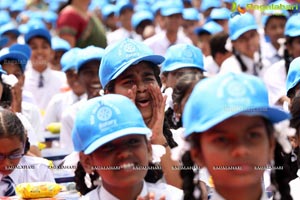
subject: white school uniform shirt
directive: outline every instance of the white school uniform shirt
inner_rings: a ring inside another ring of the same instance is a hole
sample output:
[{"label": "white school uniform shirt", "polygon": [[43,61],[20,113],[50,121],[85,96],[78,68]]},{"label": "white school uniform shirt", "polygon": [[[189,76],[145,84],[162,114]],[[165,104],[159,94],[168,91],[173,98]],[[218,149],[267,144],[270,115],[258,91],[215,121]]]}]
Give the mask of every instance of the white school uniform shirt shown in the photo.
[{"label": "white school uniform shirt", "polygon": [[35,70],[32,67],[25,71],[25,78],[24,89],[27,90],[32,93],[39,108],[40,109],[44,111],[46,108],[48,103],[52,97],[54,95],[58,93],[59,93],[61,88],[66,85],[66,77],[64,72],[58,71],[50,69],[49,67],[42,72],[43,77],[44,79],[43,83],[43,87],[39,88],[38,85],[39,81],[40,73]]},{"label": "white school uniform shirt", "polygon": [[300,195],[300,189],[299,191],[300,185],[300,169],[298,169],[297,174],[298,177],[295,179],[289,182],[290,189],[290,193],[294,200],[299,199]]},{"label": "white school uniform shirt", "polygon": [[[42,117],[39,108],[34,104],[27,102],[22,101],[22,114],[26,117],[30,124],[33,130],[33,131],[37,138],[39,142],[44,142],[44,136],[40,133],[42,133]],[[33,145],[37,145],[31,141],[29,142]]]},{"label": "white school uniform shirt", "polygon": [[[20,161],[18,165],[18,168],[14,170],[13,171],[9,176],[12,179],[15,186],[21,183],[30,182],[55,182],[55,180],[52,172],[48,167],[50,162],[45,159],[39,157],[27,156],[23,156]],[[7,185],[4,183],[0,182],[0,196],[4,196],[4,192],[7,188]],[[1,177],[0,178],[2,179],[2,175],[0,175]]]},{"label": "white school uniform shirt", "polygon": [[31,124],[25,116],[21,113],[16,113],[17,117],[19,118],[22,123],[22,126],[23,124],[25,131],[26,129],[27,136],[31,146],[32,145],[38,146],[38,142],[40,141],[38,135],[33,128]]},{"label": "white school uniform shirt", "polygon": [[[157,184],[149,183],[144,181],[143,187],[141,192],[139,196],[145,197],[149,192],[153,192],[155,195],[155,199],[157,200],[162,196],[164,195],[166,200],[182,200],[183,198],[183,191],[173,186],[169,185],[165,183],[155,183]],[[120,200],[114,196],[110,193],[102,186],[99,186],[81,198],[83,200]]]},{"label": "white school uniform shirt", "polygon": [[163,31],[161,32],[160,32],[151,37],[144,40],[144,43],[152,49],[154,53],[155,54],[159,55],[164,56],[167,50],[171,45],[178,44],[192,44],[192,42],[182,31],[178,31],[177,35],[177,39],[175,43],[173,44],[171,44],[166,35],[166,33],[167,32]]},{"label": "white school uniform shirt", "polygon": [[207,76],[213,76],[219,73],[220,69],[220,66],[216,63],[211,55],[204,57],[204,69],[207,70],[203,73]]},{"label": "white school uniform shirt", "polygon": [[266,59],[272,64],[273,64],[281,60],[282,58],[282,56],[280,56],[278,50],[271,44],[273,43],[268,42],[264,42],[263,41],[261,50],[262,54],[262,58]]},{"label": "white school uniform shirt", "polygon": [[48,124],[52,123],[53,122],[60,122],[61,120],[61,116],[64,110],[70,106],[71,105],[81,100],[82,99],[87,99],[87,95],[85,94],[78,96],[71,90],[66,92],[57,94],[53,96],[48,104],[47,109],[46,107],[45,115],[43,119],[43,127],[46,128]]},{"label": "white school uniform shirt", "polygon": [[142,37],[139,35],[134,31],[129,31],[123,27],[121,27],[116,30],[107,34],[107,41],[108,45],[115,43],[125,38],[130,38],[135,40],[142,41]]},{"label": "white school uniform shirt", "polygon": [[282,60],[278,62],[277,62],[267,69],[264,75],[263,80],[264,81],[268,91],[269,101],[270,105],[275,105],[276,103],[281,97],[286,95],[286,77],[287,75],[285,67],[285,62],[286,61]]},{"label": "white school uniform shirt", "polygon": [[[216,190],[214,190],[213,188],[212,193],[210,200],[227,200],[219,194],[218,194]],[[270,198],[268,198],[266,193],[264,192],[263,191],[261,198],[260,196],[260,200],[270,200]]]},{"label": "white school uniform shirt", "polygon": [[74,146],[72,140],[72,135],[71,137],[73,127],[75,120],[77,112],[80,110],[87,100],[88,99],[82,99],[82,100],[70,106],[64,111],[63,111],[61,119],[61,125],[62,123],[60,134],[60,147],[62,148],[66,148],[71,151],[75,150],[74,149]]},{"label": "white school uniform shirt", "polygon": [[[242,69],[240,64],[235,56],[236,55],[233,55],[231,56],[225,60],[224,61],[221,66],[219,74],[220,73],[225,73],[229,72],[238,73],[242,73]],[[255,75],[254,64],[254,60],[244,55],[239,55],[246,66],[247,67],[247,71],[243,73],[245,73],[248,74]],[[262,59],[262,69],[256,69],[257,75],[257,76],[261,78],[263,77],[266,70],[270,65],[269,61]]]}]

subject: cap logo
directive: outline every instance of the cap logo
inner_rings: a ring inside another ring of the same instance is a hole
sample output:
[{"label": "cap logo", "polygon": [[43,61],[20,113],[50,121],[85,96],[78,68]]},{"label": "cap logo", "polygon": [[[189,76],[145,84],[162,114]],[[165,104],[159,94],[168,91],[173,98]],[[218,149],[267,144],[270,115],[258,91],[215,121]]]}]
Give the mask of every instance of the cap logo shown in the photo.
[{"label": "cap logo", "polygon": [[225,109],[232,111],[234,109],[240,110],[244,109],[250,105],[252,101],[252,96],[256,93],[255,90],[248,81],[242,80],[235,80],[234,76],[224,80],[220,83],[220,87],[217,92],[217,96],[218,98],[222,98],[224,99]]},{"label": "cap logo", "polygon": [[127,60],[131,60],[129,59],[137,57],[140,55],[139,49],[136,44],[132,42],[129,40],[125,40],[121,45],[118,51],[118,56]]},{"label": "cap logo", "polygon": [[190,47],[186,47],[188,48],[185,48],[184,52],[183,50],[183,55],[184,59],[188,62],[193,63],[194,59],[193,60],[194,55],[192,49]]},{"label": "cap logo", "polygon": [[112,116],[112,112],[110,108],[108,107],[103,107],[99,109],[97,113],[97,116],[100,121],[105,121],[109,120]]}]

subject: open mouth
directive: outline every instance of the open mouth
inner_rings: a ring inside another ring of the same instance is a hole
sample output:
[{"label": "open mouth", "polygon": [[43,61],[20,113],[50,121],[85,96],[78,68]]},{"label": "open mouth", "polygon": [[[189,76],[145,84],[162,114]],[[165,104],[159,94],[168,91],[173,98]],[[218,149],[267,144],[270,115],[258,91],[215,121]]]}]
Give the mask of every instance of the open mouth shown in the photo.
[{"label": "open mouth", "polygon": [[138,107],[143,107],[141,108],[146,107],[150,105],[150,100],[148,99],[140,99],[142,100],[138,100],[137,99],[136,104]]}]

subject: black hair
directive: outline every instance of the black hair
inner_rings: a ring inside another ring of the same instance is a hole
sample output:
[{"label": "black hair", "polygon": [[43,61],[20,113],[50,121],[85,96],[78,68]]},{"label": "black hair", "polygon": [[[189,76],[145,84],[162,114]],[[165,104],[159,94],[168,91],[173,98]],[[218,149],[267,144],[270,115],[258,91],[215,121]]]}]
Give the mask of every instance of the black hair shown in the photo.
[{"label": "black hair", "polygon": [[17,137],[25,146],[24,153],[26,154],[28,151],[30,147],[30,144],[28,138],[25,133],[25,129],[21,121],[16,114],[9,110],[2,107],[0,107],[0,138],[13,137]]},{"label": "black hair", "polygon": [[83,196],[84,195],[91,191],[97,187],[98,186],[94,184],[94,180],[95,181],[99,179],[99,177],[98,173],[90,174],[89,175],[91,182],[91,187],[88,187],[85,182],[85,179],[86,173],[81,163],[79,161],[77,164],[77,167],[75,171],[75,178],[76,190],[80,192]]},{"label": "black hair", "polygon": [[[286,47],[284,50],[284,58],[285,64],[286,74],[288,74],[290,64],[294,58],[292,57],[294,56],[290,55]],[[285,44],[286,46],[288,45],[292,45],[293,42],[295,38],[296,38],[300,37],[300,36],[292,37],[286,36],[286,40]]]},{"label": "black hair", "polygon": [[67,6],[71,4],[72,4],[72,0],[68,0],[66,3],[62,4],[61,5],[58,9],[57,13],[59,13]]},{"label": "black hair", "polygon": [[213,35],[212,34],[209,45],[210,43],[211,54],[214,59],[216,55],[218,53],[224,54],[228,52],[225,47],[226,42],[229,36],[226,32],[223,31]]},{"label": "black hair", "polygon": [[1,77],[1,73],[0,76],[0,84],[2,84],[3,88],[2,95],[0,99],[0,106],[3,108],[10,108],[12,101],[12,97],[11,88],[8,84],[4,83],[3,82]]},{"label": "black hair", "polygon": [[[189,73],[187,74],[185,74],[178,79],[175,86],[173,90],[172,96],[173,104],[175,103],[179,106],[182,100],[189,90],[193,88],[197,82],[204,78],[202,74],[198,73],[192,73],[194,74]],[[172,129],[177,129],[181,127],[182,127],[182,122],[181,117],[177,122],[174,116],[175,114],[173,109],[169,107],[165,113],[165,118]]]},{"label": "black hair", "polygon": [[[274,165],[277,166],[283,167],[282,170],[276,170],[276,169],[272,171],[271,180],[273,191],[273,200],[292,200],[292,197],[290,195],[289,180],[290,180],[288,168],[284,167],[284,159],[282,155],[282,148],[280,144],[276,142],[274,155],[274,161],[275,161]],[[196,199],[193,194],[194,194],[195,185],[194,181],[194,177],[192,173],[185,170],[181,170],[181,175],[183,179],[183,183],[184,199]],[[200,142],[199,144],[201,134],[197,133],[193,133],[187,140],[191,143],[191,148],[200,148]],[[264,119],[266,126],[267,133],[270,140],[273,138],[274,128],[270,121]],[[191,157],[186,155],[185,159],[182,159],[184,166],[192,166],[194,165]]]}]

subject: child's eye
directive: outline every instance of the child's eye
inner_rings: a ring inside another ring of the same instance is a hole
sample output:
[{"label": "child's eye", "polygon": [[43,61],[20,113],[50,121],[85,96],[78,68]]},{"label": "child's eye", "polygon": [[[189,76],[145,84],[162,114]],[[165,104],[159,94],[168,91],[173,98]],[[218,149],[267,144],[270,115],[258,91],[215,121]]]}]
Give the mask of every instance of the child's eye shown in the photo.
[{"label": "child's eye", "polygon": [[101,150],[105,152],[110,152],[114,150],[115,149],[114,145],[108,145],[110,144],[106,145],[105,144],[102,148],[101,146]]},{"label": "child's eye", "polygon": [[129,145],[133,146],[134,145],[138,145],[140,143],[140,139],[132,138],[128,140],[127,143]]},{"label": "child's eye", "polygon": [[223,136],[216,136],[213,140],[214,143],[222,145],[222,144],[226,144],[230,141],[229,140],[227,137]]},{"label": "child's eye", "polygon": [[248,138],[251,139],[260,139],[262,135],[262,133],[256,132],[249,132],[248,134]]},{"label": "child's eye", "polygon": [[133,80],[128,80],[124,82],[124,85],[134,85],[135,84]]}]

